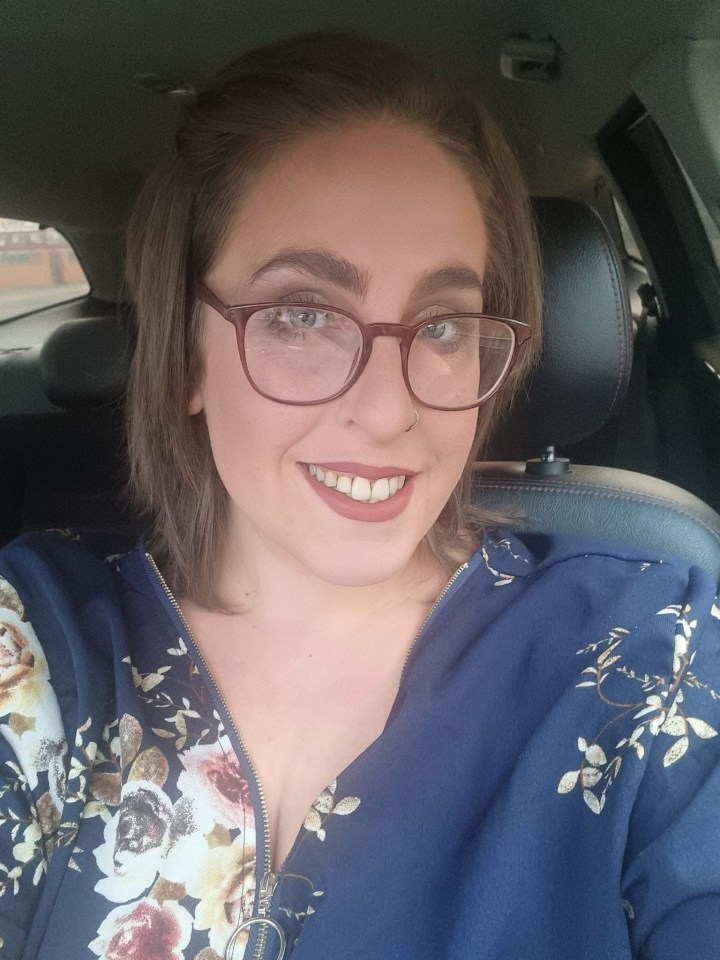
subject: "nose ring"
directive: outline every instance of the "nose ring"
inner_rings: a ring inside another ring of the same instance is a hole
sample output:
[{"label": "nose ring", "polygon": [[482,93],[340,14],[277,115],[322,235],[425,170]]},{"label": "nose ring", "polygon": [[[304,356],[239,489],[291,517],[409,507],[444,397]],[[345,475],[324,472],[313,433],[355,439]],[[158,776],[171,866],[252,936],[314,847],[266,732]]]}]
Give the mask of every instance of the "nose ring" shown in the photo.
[{"label": "nose ring", "polygon": [[409,432],[416,427],[419,422],[419,415],[417,411],[413,409],[413,413],[415,418],[414,422],[403,432]]}]

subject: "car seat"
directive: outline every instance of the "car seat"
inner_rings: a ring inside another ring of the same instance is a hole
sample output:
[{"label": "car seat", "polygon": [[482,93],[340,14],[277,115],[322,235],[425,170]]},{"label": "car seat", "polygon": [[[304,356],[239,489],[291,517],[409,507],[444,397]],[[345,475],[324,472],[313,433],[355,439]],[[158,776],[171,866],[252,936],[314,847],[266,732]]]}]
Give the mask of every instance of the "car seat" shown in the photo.
[{"label": "car seat", "polygon": [[697,497],[669,483],[644,474],[614,468],[573,464],[555,452],[595,434],[622,405],[630,380],[633,346],[633,324],[619,260],[604,226],[594,212],[579,202],[556,199],[534,200],[544,267],[544,339],[541,359],[515,403],[493,432],[485,454],[487,459],[475,467],[473,501],[486,508],[518,519],[521,527],[543,533],[556,532],[578,534],[631,544],[658,553],[677,556],[708,569],[720,580],[720,516]]},{"label": "car seat", "polygon": [[0,352],[0,443],[5,454],[0,479],[0,545],[27,529],[72,528],[82,532],[96,531],[132,544],[139,530],[122,497],[124,482],[123,404],[132,345],[132,329],[126,312],[111,304],[94,302],[92,315],[65,321],[49,334],[42,346]]}]

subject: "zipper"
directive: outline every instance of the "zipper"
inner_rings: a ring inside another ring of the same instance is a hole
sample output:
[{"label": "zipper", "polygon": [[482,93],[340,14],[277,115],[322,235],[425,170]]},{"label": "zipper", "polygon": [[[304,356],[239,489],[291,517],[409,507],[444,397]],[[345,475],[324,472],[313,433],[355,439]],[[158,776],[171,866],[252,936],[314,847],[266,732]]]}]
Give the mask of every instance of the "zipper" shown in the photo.
[{"label": "zipper", "polygon": [[237,936],[243,929],[248,929],[258,921],[260,928],[253,960],[262,960],[267,936],[267,926],[272,926],[278,933],[281,944],[277,960],[282,960],[285,952],[285,935],[281,927],[268,917],[272,898],[278,879],[271,871],[269,820],[264,792],[257,772],[244,741],[234,721],[226,701],[193,635],[189,625],[176,599],[171,591],[151,554],[146,552],[146,557],[157,579],[183,626],[196,653],[203,665],[241,748],[243,756],[254,779],[260,803],[264,848],[263,874],[259,885],[257,914],[247,921],[241,921],[232,933],[225,950],[225,959],[231,960],[234,943]]},{"label": "zipper", "polygon": [[260,926],[257,945],[254,954],[254,960],[261,960],[264,953],[268,930],[268,926],[272,926],[279,935],[280,943],[277,960],[283,960],[285,949],[285,934],[281,927],[270,918],[269,914],[273,895],[278,882],[278,877],[268,870],[261,880],[258,904],[257,919],[265,922]]},{"label": "zipper", "polygon": [[[195,639],[183,613],[151,554],[146,552],[146,557],[182,625],[212,684],[240,746],[249,769],[254,779],[260,803],[264,844],[264,871],[258,888],[257,909],[254,916],[237,924],[226,945],[223,960],[231,960],[236,938],[244,930],[251,931],[253,926],[259,926],[258,936],[252,960],[263,960],[269,927],[275,931],[280,941],[276,960],[283,960],[286,948],[286,938],[283,928],[269,916],[273,895],[279,879],[271,870],[269,822],[264,792],[255,767],[240,733],[235,724],[227,703]],[[400,686],[404,679],[410,657],[427,624],[450,589],[470,564],[467,560],[457,569],[438,596],[407,651],[400,677]]]},{"label": "zipper", "polygon": [[464,571],[468,569],[469,565],[469,561],[465,561],[455,572],[445,586],[435,601],[431,609],[424,620],[419,630],[407,651],[400,677],[400,686],[402,684],[411,655],[417,643],[431,618],[449,590]]},{"label": "zipper", "polygon": [[264,952],[267,938],[268,928],[273,929],[277,935],[279,943],[276,960],[283,960],[286,949],[286,937],[283,928],[269,914],[272,898],[279,878],[269,871],[264,874],[259,887],[258,905],[257,914],[249,919],[238,923],[227,942],[224,953],[223,960],[232,960],[235,941],[239,934],[244,931],[250,932],[253,926],[259,926],[258,939],[254,953],[254,958],[260,958]]}]

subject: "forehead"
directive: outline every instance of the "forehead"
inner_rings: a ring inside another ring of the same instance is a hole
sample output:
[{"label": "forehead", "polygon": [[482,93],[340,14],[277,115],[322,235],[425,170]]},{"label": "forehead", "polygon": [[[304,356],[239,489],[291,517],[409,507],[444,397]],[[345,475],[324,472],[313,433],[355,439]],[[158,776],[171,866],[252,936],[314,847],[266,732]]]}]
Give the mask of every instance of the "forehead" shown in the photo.
[{"label": "forehead", "polygon": [[371,277],[389,270],[421,273],[443,262],[461,262],[483,275],[487,241],[482,209],[466,172],[423,129],[384,121],[312,133],[279,152],[256,176],[241,201],[211,274],[232,268],[248,278],[279,251],[290,247],[331,250]]}]

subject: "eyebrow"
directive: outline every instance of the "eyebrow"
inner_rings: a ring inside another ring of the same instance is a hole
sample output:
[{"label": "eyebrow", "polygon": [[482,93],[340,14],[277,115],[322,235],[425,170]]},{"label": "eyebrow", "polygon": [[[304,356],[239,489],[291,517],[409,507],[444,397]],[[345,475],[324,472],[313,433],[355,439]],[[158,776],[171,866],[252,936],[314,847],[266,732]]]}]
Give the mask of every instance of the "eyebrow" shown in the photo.
[{"label": "eyebrow", "polygon": [[369,276],[345,259],[322,250],[296,250],[288,249],[281,251],[260,267],[252,275],[250,282],[254,282],[269,272],[278,268],[289,267],[297,269],[316,278],[331,282],[349,291],[359,297],[365,297],[369,286]]},{"label": "eyebrow", "polygon": [[[298,250],[286,249],[279,252],[255,271],[250,278],[253,283],[271,271],[285,267],[297,269],[316,278],[331,282],[361,298],[366,297],[370,282],[369,275],[344,258],[336,256],[328,251],[317,249]],[[461,263],[450,263],[424,272],[417,281],[412,292],[413,298],[419,299],[432,293],[437,289],[450,287],[473,290],[483,293],[483,280],[475,270]]]},{"label": "eyebrow", "polygon": [[439,289],[450,287],[473,290],[483,293],[483,280],[477,272],[464,264],[452,263],[425,272],[421,276],[414,287],[413,296],[418,299],[428,295]]}]

